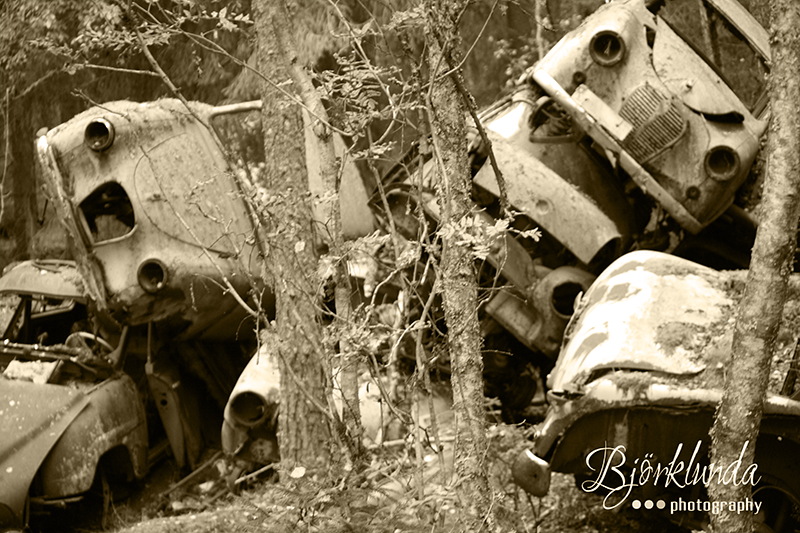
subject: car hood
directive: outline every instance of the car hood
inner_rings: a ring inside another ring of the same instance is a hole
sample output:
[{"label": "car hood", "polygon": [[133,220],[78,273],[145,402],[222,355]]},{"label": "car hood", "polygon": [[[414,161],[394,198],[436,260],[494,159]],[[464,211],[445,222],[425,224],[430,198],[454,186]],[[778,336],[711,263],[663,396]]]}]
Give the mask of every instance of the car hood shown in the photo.
[{"label": "car hood", "polygon": [[25,501],[32,480],[40,466],[62,434],[89,402],[89,398],[81,391],[63,386],[48,384],[36,384],[26,381],[17,381],[0,377],[0,463],[0,503],[7,505],[15,514],[17,519],[21,523]]},{"label": "car hood", "polygon": [[36,295],[61,299],[71,299],[85,303],[86,296],[82,279],[74,262],[61,260],[32,260],[22,262],[16,265],[0,278],[0,294],[11,293],[17,294]]},{"label": "car hood", "polygon": [[699,374],[710,368],[715,370],[725,363],[730,352],[735,306],[735,293],[730,276],[677,257],[657,252],[639,251],[624,255],[605,270],[586,293],[567,327],[559,359],[548,379],[548,386],[552,391],[580,393],[586,384],[600,375],[615,370],[641,370],[688,378]]}]

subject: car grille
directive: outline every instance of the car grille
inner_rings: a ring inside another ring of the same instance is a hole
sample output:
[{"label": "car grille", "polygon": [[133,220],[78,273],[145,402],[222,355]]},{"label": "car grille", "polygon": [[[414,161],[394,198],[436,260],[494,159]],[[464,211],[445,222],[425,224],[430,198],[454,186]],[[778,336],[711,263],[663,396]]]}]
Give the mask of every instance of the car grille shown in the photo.
[{"label": "car grille", "polygon": [[635,127],[622,145],[639,163],[643,164],[662,152],[677,141],[682,136],[686,129],[686,122],[675,104],[649,84],[645,84],[636,89],[624,102],[620,111],[620,115]]}]

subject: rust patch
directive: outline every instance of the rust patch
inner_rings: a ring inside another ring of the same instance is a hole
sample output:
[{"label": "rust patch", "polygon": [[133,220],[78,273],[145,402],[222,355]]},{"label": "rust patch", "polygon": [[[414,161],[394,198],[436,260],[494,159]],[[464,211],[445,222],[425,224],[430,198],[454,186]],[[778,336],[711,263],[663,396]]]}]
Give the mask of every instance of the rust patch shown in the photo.
[{"label": "rust patch", "polygon": [[633,287],[633,291],[630,283],[621,283],[610,288],[606,297],[606,301],[620,301],[624,299],[628,296],[632,296],[640,292],[642,290],[639,288]]},{"label": "rust patch", "polygon": [[579,366],[587,354],[609,339],[608,332],[596,332],[588,335],[580,342],[580,344],[576,350],[575,356],[573,360],[575,365]]},{"label": "rust patch", "polygon": [[634,271],[646,263],[643,261],[635,261],[629,260],[620,265],[612,270],[606,270],[603,274],[604,278],[608,279],[620,274],[631,271]]},{"label": "rust patch", "polygon": [[680,347],[691,351],[702,347],[704,343],[701,338],[706,329],[698,325],[684,322],[670,322],[659,325],[657,329],[655,341],[668,355],[672,355],[676,349]]}]

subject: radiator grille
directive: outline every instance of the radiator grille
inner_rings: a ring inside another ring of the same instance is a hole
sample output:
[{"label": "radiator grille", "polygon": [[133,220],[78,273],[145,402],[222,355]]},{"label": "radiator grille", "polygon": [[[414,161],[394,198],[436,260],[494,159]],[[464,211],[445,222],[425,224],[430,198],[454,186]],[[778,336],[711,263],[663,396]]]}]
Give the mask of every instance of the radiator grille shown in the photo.
[{"label": "radiator grille", "polygon": [[634,129],[622,145],[639,163],[643,164],[657,155],[673,144],[682,136],[686,129],[686,122],[674,103],[650,85],[646,84],[636,89],[625,101],[620,111],[620,116],[633,125]]}]

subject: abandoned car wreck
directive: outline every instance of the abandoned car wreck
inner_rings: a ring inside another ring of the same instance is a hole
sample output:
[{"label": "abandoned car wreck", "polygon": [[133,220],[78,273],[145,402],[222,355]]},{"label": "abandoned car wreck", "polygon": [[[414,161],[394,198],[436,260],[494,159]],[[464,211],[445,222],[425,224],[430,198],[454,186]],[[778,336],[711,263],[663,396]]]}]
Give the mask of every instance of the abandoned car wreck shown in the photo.
[{"label": "abandoned car wreck", "polygon": [[[603,495],[609,509],[637,498],[664,501],[666,510],[680,499],[707,499],[702,468],[708,469],[709,431],[723,391],[723,375],[729,362],[736,309],[743,284],[737,273],[715,271],[687,260],[658,252],[641,251],[625,255],[610,266],[584,296],[566,332],[564,345],[557,363],[548,380],[548,410],[544,421],[536,427],[531,449],[521,455],[513,467],[516,482],[534,496],[547,494],[551,471],[575,474],[579,488]],[[776,389],[767,393],[759,439],[755,444],[758,484],[752,488],[755,501],[765,503],[757,520],[772,531],[791,531],[800,502],[800,433],[797,422],[800,410],[797,392],[787,396]],[[649,465],[672,465],[680,470],[674,478],[644,478],[639,471],[647,458]],[[699,512],[668,514],[673,521],[700,529],[705,514]],[[608,474],[610,460],[615,474]]]},{"label": "abandoned car wreck", "polygon": [[[505,195],[514,216],[505,235],[478,266],[488,300],[481,310],[482,331],[487,349],[486,369],[505,369],[492,380],[508,384],[496,392],[505,405],[524,411],[536,391],[536,380],[520,378],[548,372],[558,356],[562,333],[573,310],[573,302],[612,261],[629,250],[659,249],[716,268],[747,268],[756,225],[737,193],[748,176],[768,122],[765,76],[770,55],[767,32],[735,0],[717,0],[704,2],[624,0],[607,3],[564,37],[521,78],[512,93],[479,115],[505,183]],[[390,207],[388,214],[375,200],[376,216],[388,232],[388,217],[409,241],[418,239],[422,227],[411,214],[419,207],[426,215],[431,234],[440,220],[434,193],[435,161],[413,149],[383,180]],[[482,137],[474,130],[470,139],[474,203],[483,224],[490,226],[505,218],[500,189]],[[707,35],[717,35],[726,45],[709,52]]]},{"label": "abandoned car wreck", "polygon": [[[0,448],[0,528],[23,528],[38,514],[100,498],[100,515],[109,508],[110,486],[142,477],[168,451],[179,468],[194,469],[205,446],[219,448],[223,414],[233,388],[256,349],[255,321],[244,306],[259,310],[267,318],[274,317],[274,298],[262,278],[261,261],[264,256],[245,185],[210,124],[216,118],[260,109],[260,101],[217,107],[195,103],[188,109],[175,99],[149,103],[112,102],[90,109],[39,137],[36,145],[42,176],[71,243],[74,261],[35,261],[19,264],[0,278],[0,292],[22,298],[17,311],[5,331],[0,396],[8,407],[0,418],[9,434],[20,435]],[[348,235],[371,232],[372,222],[360,176],[349,166],[342,181],[350,189],[343,204]],[[311,181],[321,188],[318,174]]]}]

